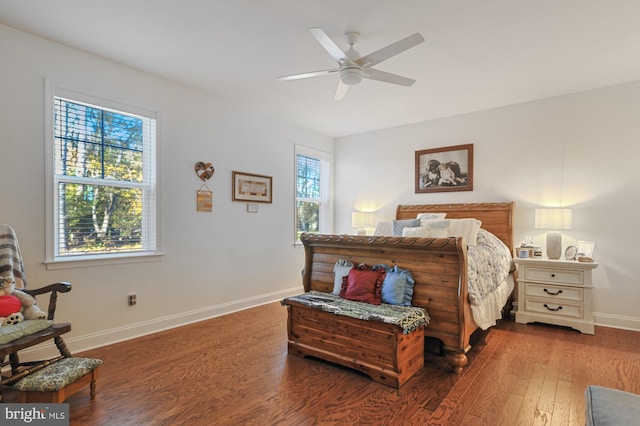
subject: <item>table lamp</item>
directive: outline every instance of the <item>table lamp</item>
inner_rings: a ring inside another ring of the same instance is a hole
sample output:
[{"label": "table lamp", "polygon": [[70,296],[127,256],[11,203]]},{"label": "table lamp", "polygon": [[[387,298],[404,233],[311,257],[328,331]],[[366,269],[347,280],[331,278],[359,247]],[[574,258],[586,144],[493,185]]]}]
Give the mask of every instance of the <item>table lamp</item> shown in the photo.
[{"label": "table lamp", "polygon": [[550,230],[546,236],[546,251],[548,259],[558,259],[561,257],[562,247],[561,233],[555,230],[560,230],[571,229],[572,223],[572,209],[548,208],[543,208],[539,209],[535,209],[535,223],[534,225],[536,229],[543,229]]},{"label": "table lamp", "polygon": [[357,228],[357,235],[367,235],[367,228],[371,228],[374,226],[373,221],[373,216],[371,212],[354,211],[352,214],[352,220],[351,218],[352,227]]}]

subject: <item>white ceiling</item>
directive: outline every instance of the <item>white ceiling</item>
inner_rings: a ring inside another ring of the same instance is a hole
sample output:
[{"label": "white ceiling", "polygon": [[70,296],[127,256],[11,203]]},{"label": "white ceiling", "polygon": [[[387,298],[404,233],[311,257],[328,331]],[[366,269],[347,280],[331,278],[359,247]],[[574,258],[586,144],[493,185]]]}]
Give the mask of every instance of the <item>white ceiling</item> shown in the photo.
[{"label": "white ceiling", "polygon": [[[640,0],[339,0],[0,0],[0,23],[14,27],[211,94],[224,101],[235,102],[258,113],[336,137],[628,82],[640,79]],[[332,68],[336,63],[308,32],[311,27],[320,27],[345,49],[344,31],[361,32],[357,49],[363,56],[418,31],[427,41],[375,67],[418,80],[409,88],[367,80],[351,88],[343,101],[333,102],[338,75],[294,81],[276,81],[276,76]]]}]

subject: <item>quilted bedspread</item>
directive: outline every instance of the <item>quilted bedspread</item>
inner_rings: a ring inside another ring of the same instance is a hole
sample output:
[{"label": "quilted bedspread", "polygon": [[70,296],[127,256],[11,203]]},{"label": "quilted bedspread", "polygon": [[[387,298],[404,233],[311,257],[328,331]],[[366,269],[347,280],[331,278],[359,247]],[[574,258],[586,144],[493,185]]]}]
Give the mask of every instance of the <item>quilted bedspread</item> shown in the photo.
[{"label": "quilted bedspread", "polygon": [[418,307],[411,307],[385,304],[375,305],[343,299],[337,295],[312,290],[306,293],[286,298],[282,301],[282,305],[286,305],[288,301],[294,301],[313,308],[339,315],[347,316],[358,319],[378,321],[395,325],[401,327],[403,334],[408,334],[422,326],[427,326],[430,319],[425,309]]},{"label": "quilted bedspread", "polygon": [[499,240],[496,236],[485,230],[481,229],[478,234],[477,239],[477,245],[468,247],[468,294],[470,302],[475,305],[479,305],[487,295],[493,291],[504,282],[509,273],[511,265],[511,255],[507,246]]}]

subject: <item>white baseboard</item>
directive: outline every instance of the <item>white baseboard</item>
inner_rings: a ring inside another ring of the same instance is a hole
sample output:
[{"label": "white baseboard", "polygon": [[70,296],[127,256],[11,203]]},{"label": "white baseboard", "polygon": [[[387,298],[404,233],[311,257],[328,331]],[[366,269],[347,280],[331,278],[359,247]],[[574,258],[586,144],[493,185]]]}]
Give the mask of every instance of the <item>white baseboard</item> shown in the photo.
[{"label": "white baseboard", "polygon": [[635,331],[640,331],[640,318],[619,316],[615,315],[598,313],[594,312],[593,315],[595,324],[599,326],[615,328],[628,330]]},{"label": "white baseboard", "polygon": [[[81,352],[147,335],[224,315],[280,300],[300,293],[302,289],[298,287],[238,300],[192,311],[185,312],[99,332],[71,338],[63,338],[72,354]],[[50,358],[60,355],[52,340],[51,343],[43,344],[20,352],[20,361],[30,361]]]}]

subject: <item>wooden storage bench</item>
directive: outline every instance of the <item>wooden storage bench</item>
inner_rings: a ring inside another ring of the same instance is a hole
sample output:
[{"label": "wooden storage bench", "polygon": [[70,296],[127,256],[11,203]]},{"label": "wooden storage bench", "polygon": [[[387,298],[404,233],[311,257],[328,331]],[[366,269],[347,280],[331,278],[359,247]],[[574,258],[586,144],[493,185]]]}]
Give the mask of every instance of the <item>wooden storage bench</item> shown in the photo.
[{"label": "wooden storage bench", "polygon": [[[283,300],[288,309],[288,350],[290,354],[301,356],[312,356],[348,367],[364,373],[374,381],[398,388],[424,367],[424,328],[428,318],[422,309],[424,316],[411,331],[398,325],[371,319],[361,319],[329,312],[301,303],[294,297]],[[363,305],[359,302],[346,302]]]}]

